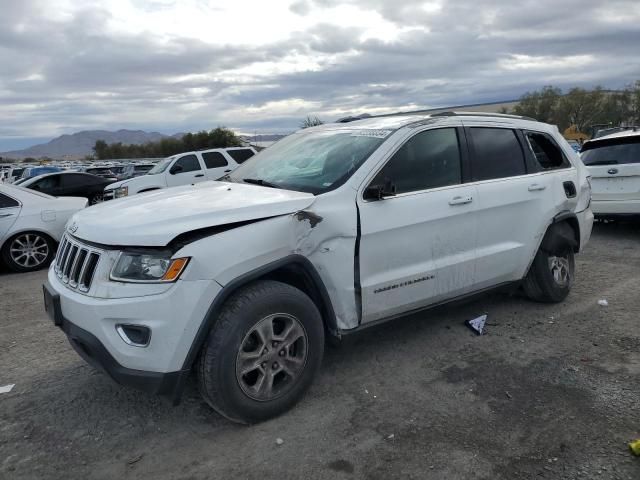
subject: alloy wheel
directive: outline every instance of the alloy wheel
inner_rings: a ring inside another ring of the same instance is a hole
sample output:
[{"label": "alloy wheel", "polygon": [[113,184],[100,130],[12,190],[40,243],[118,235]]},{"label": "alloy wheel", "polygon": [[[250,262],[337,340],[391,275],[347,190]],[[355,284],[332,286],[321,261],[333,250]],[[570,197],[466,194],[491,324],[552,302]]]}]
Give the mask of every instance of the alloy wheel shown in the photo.
[{"label": "alloy wheel", "polygon": [[549,256],[549,267],[552,275],[556,284],[562,287],[570,286],[572,280],[571,265],[568,257],[556,256]]},{"label": "alloy wheel", "polygon": [[41,266],[47,259],[49,255],[49,245],[45,238],[37,234],[29,233],[18,236],[14,239],[10,246],[9,251],[12,261],[21,267],[30,269]]},{"label": "alloy wheel", "polygon": [[236,360],[236,378],[243,392],[252,399],[260,401],[268,401],[273,400],[283,395],[293,387],[303,371],[306,363],[308,352],[308,339],[306,331],[300,321],[292,315],[283,313],[276,313],[268,316],[257,322],[245,336],[241,343]]}]

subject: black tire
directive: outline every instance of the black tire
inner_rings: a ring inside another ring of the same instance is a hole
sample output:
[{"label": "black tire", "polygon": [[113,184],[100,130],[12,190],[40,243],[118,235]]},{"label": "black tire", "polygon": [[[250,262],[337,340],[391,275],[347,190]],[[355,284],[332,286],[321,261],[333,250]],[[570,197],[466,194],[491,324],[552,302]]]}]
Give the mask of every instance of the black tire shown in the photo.
[{"label": "black tire", "polygon": [[[19,273],[35,271],[47,267],[56,255],[56,243],[49,237],[41,232],[22,232],[9,238],[2,247],[0,254],[5,265],[11,270]],[[30,254],[25,257],[20,257],[16,249],[22,249],[24,245]],[[33,245],[30,251],[28,245]]]},{"label": "black tire", "polygon": [[[295,287],[275,281],[259,281],[241,289],[228,299],[209,335],[198,360],[197,371],[199,389],[206,402],[219,413],[231,420],[242,423],[256,423],[276,416],[288,410],[297,403],[311,384],[320,366],[324,348],[324,329],[320,313],[309,297]],[[273,332],[272,341],[262,342],[263,335],[269,336],[265,329]],[[298,335],[302,335],[289,345],[288,332],[291,339]],[[246,374],[240,373],[246,364],[248,370]],[[259,389],[265,381],[266,388]],[[281,334],[286,338],[280,342]]]},{"label": "black tire", "polygon": [[89,200],[89,205],[95,205],[103,202],[103,194],[101,193],[97,193],[92,195],[91,195],[88,200]]},{"label": "black tire", "polygon": [[[538,302],[549,303],[557,303],[563,301],[569,294],[574,277],[575,269],[574,253],[572,248],[568,246],[554,254],[541,249],[537,253],[528,273],[523,282],[523,288],[526,295],[531,299]],[[565,270],[566,275],[558,273],[558,268]],[[560,268],[556,262],[560,262],[562,265]]]}]

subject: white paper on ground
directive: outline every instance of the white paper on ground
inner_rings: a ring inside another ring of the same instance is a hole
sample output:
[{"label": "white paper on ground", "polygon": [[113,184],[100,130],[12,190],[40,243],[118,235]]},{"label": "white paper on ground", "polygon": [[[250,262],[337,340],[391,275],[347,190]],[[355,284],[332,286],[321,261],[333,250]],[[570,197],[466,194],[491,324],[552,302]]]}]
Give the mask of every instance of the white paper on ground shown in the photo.
[{"label": "white paper on ground", "polygon": [[15,385],[16,384],[8,384],[10,385],[0,386],[0,394],[4,393],[8,393],[12,390]]},{"label": "white paper on ground", "polygon": [[487,320],[487,316],[486,314],[481,316],[467,321],[466,324],[474,331],[479,335],[482,335],[486,320]]}]

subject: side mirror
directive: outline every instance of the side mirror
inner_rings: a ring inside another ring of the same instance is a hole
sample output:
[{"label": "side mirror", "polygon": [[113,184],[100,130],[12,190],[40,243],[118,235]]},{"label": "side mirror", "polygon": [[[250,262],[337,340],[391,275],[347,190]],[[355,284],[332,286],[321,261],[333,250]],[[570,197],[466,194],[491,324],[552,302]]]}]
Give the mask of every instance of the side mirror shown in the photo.
[{"label": "side mirror", "polygon": [[170,174],[174,175],[183,171],[183,169],[182,165],[175,163],[171,168],[169,172]]},{"label": "side mirror", "polygon": [[396,194],[396,187],[389,179],[385,179],[384,185],[371,185],[366,188],[364,192],[364,199],[369,200],[382,200],[386,197],[395,196]]}]

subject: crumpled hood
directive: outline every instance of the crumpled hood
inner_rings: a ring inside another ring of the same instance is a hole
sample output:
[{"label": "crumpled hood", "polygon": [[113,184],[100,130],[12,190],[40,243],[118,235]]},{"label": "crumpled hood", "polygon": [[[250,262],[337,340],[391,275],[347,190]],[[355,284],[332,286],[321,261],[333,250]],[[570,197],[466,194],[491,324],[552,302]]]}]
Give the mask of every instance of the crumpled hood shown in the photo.
[{"label": "crumpled hood", "polygon": [[154,191],[107,202],[82,210],[73,216],[66,229],[79,239],[106,245],[133,246],[164,246],[180,234],[198,229],[292,213],[305,209],[312,204],[315,198],[312,194],[244,184],[207,181],[199,184]]}]

